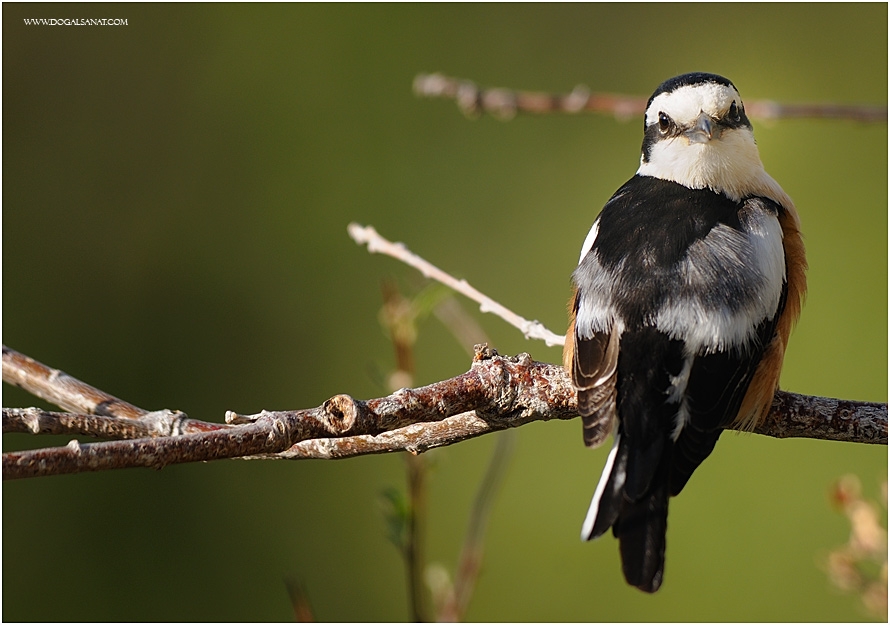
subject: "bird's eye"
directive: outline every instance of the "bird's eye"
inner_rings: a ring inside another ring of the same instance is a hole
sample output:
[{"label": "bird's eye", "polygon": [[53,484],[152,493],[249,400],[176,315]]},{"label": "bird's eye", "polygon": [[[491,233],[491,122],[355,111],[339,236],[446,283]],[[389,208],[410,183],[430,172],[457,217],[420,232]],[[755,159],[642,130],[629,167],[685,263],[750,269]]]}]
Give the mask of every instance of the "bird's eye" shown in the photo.
[{"label": "bird's eye", "polygon": [[740,111],[739,107],[735,101],[733,101],[728,112],[727,116],[731,121],[735,122],[739,122],[741,118]]},{"label": "bird's eye", "polygon": [[659,129],[662,134],[666,134],[670,129],[672,125],[672,120],[663,112],[659,113],[658,121]]}]

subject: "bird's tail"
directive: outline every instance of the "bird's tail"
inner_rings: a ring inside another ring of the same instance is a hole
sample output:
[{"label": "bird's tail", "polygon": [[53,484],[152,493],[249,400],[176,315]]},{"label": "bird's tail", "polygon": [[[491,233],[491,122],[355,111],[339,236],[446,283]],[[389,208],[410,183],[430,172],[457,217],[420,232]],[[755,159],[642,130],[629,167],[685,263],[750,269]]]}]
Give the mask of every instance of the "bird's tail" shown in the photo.
[{"label": "bird's tail", "polygon": [[628,583],[646,592],[653,593],[659,589],[663,578],[665,554],[668,506],[667,480],[655,478],[659,481],[653,484],[649,492],[636,502],[626,502],[613,527],[613,533],[619,539],[623,573]]},{"label": "bird's tail", "polygon": [[599,537],[612,527],[614,535],[619,539],[623,570],[627,583],[650,593],[657,591],[661,584],[663,576],[669,492],[666,471],[656,471],[646,491],[634,502],[626,496],[624,487],[627,479],[627,463],[629,451],[619,430],[616,436],[600,481],[596,489],[582,528],[581,540],[589,540]]}]

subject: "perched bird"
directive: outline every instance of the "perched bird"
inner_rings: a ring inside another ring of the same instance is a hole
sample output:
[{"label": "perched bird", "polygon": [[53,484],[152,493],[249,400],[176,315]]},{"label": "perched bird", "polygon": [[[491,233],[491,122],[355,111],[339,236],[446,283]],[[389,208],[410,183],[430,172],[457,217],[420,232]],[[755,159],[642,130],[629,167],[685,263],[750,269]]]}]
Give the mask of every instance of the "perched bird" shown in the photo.
[{"label": "perched bird", "polygon": [[799,315],[806,288],[806,262],[798,215],[790,198],[764,170],[740,95],[730,80],[713,74],[691,73],[671,78],[659,86],[648,101],[639,170],[606,203],[587,236],[573,277],[574,289],[563,362],[574,383],[587,446],[596,446],[614,429],[614,442],[582,528],[582,541],[598,537],[610,528],[619,541],[623,572],[628,583],[650,593],[662,585],[669,497],[679,494],[695,469],[711,453],[724,427],[751,429],[767,414],[777,385],[789,335]]}]

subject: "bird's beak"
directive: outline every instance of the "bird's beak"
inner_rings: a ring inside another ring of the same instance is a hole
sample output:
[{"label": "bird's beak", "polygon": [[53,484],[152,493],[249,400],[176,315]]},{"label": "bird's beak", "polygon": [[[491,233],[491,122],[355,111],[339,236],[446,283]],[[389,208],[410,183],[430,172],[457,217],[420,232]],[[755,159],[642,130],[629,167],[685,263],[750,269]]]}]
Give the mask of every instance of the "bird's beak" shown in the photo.
[{"label": "bird's beak", "polygon": [[719,137],[719,129],[711,118],[706,113],[702,112],[696,120],[692,127],[688,130],[685,133],[690,143],[708,143],[711,139]]}]

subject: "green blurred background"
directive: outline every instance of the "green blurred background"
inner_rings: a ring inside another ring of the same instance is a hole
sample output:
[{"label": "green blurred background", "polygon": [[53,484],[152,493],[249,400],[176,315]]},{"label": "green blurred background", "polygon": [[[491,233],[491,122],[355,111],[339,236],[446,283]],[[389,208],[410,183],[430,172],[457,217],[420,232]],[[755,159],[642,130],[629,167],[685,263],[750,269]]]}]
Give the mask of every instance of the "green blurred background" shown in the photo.
[{"label": "green blurred background", "polygon": [[[466,120],[451,102],[416,99],[410,85],[418,72],[438,71],[490,85],[566,92],[574,86],[646,96],[665,78],[688,71],[715,71],[733,80],[747,101],[887,103],[887,5],[807,4],[785,5],[275,5],[3,5],[3,342],[144,408],[178,408],[199,419],[221,421],[225,412],[311,407],[340,392],[363,398],[385,395],[383,380],[395,365],[391,345],[378,320],[383,279],[396,279],[408,293],[423,286],[421,278],[391,259],[369,255],[346,236],[347,222],[370,224],[521,314],[562,332],[571,271],[588,228],[602,204],[636,170],[642,125],[597,115]],[[28,480],[3,484],[3,620],[291,620],[285,580],[301,580],[319,620],[371,621],[408,619],[403,566],[387,535],[380,500],[385,488],[404,488],[404,458],[389,455],[330,462],[221,462]],[[827,490],[840,475],[856,472],[873,498],[886,475],[887,447],[728,435],[671,508],[665,585],[654,597],[624,586],[614,539],[579,543],[578,530],[608,450],[584,450],[578,421],[523,426],[489,529],[482,575],[466,618],[479,621],[844,621],[869,619],[855,598],[833,591],[821,567],[828,551],[848,539],[848,522],[828,504]],[[754,121],[763,162],[799,206],[810,257],[809,298],[786,360],[782,387],[804,393],[876,401],[887,400],[887,125],[834,121]],[[453,570],[476,487],[495,440],[490,436],[431,453],[429,558]],[[466,352],[434,318],[422,323],[417,348],[417,384],[448,378],[469,368]],[[559,362],[560,350],[525,341],[515,330],[467,305],[502,354],[528,351],[538,360]],[[126,17],[126,27],[25,27],[24,18]],[[3,436],[4,450],[66,443],[67,439]],[[17,389],[2,387],[4,406],[45,405]]]}]

